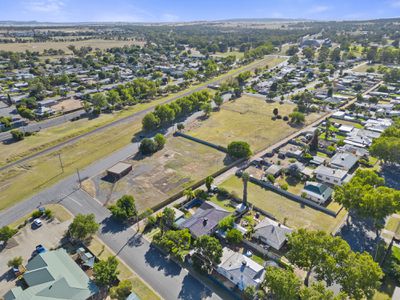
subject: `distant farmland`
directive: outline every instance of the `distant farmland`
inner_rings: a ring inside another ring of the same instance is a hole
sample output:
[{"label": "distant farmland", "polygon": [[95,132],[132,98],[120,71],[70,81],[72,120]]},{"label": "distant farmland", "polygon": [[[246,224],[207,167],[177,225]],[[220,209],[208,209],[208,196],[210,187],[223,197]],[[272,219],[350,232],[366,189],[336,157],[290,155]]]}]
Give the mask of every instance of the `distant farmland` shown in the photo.
[{"label": "distant farmland", "polygon": [[72,52],[68,48],[69,45],[73,45],[78,48],[90,46],[94,49],[98,48],[101,49],[113,48],[118,47],[134,45],[143,45],[145,42],[133,41],[94,39],[90,40],[76,41],[67,41],[57,42],[53,41],[49,42],[39,42],[17,43],[8,43],[0,44],[0,50],[8,51],[23,52],[27,51],[25,50],[42,52],[46,49],[64,50],[67,54]]}]

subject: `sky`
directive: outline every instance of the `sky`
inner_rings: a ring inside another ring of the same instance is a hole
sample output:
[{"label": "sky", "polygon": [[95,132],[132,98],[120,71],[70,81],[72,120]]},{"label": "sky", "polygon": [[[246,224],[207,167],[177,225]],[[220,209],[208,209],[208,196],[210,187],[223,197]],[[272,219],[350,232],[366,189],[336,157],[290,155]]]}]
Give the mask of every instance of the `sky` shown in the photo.
[{"label": "sky", "polygon": [[172,22],[208,20],[219,20],[237,18],[301,18],[317,20],[370,19],[400,17],[400,0],[139,0],[10,0],[0,0],[0,20],[56,22]]}]

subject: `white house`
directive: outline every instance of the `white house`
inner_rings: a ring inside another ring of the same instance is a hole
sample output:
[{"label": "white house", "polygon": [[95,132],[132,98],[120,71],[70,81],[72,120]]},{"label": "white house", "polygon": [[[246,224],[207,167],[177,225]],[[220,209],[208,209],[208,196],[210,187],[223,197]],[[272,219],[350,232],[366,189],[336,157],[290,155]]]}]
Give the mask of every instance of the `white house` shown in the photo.
[{"label": "white house", "polygon": [[321,165],[314,170],[314,173],[317,179],[321,181],[335,185],[342,185],[348,178],[349,180],[348,172],[345,170],[337,169],[328,167]]},{"label": "white house", "polygon": [[323,204],[332,197],[333,190],[325,184],[316,182],[307,181],[302,191],[302,195],[304,192],[306,198],[316,202],[320,204]]},{"label": "white house", "polygon": [[243,291],[246,287],[251,286],[258,287],[264,279],[265,273],[265,268],[261,265],[255,262],[251,259],[247,257],[240,253],[234,251],[224,246],[221,262],[217,267],[216,271],[223,276],[236,285],[239,289]]}]

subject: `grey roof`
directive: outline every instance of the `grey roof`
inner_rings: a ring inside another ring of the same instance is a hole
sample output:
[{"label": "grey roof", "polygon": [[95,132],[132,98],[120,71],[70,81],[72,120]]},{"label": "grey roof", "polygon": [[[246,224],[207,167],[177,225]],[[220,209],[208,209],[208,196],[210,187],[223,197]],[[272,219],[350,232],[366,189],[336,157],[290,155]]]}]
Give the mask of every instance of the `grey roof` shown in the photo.
[{"label": "grey roof", "polygon": [[333,156],[331,160],[331,165],[337,167],[347,170],[351,169],[357,162],[358,161],[358,157],[351,153],[347,152],[342,152],[344,153],[338,153]]},{"label": "grey roof", "polygon": [[305,185],[303,190],[317,195],[320,196],[326,200],[330,198],[334,190],[325,184],[316,182],[311,182],[307,181]]},{"label": "grey roof", "polygon": [[230,214],[229,212],[223,209],[217,205],[211,202],[205,201],[196,211],[194,215],[190,218],[186,220],[179,225],[180,228],[188,228],[192,235],[196,238],[206,234],[210,234],[216,227],[221,220]]},{"label": "grey roof", "polygon": [[287,235],[291,233],[293,231],[292,230],[284,225],[272,220],[267,217],[261,221],[255,228],[255,233],[260,236],[262,236],[266,239],[272,241],[276,244],[280,245],[287,239]]},{"label": "grey roof", "polygon": [[112,168],[107,169],[107,173],[108,172],[116,174],[120,174],[123,173],[129,169],[133,168],[132,167],[132,165],[127,163],[120,162],[111,167]]},{"label": "grey roof", "polygon": [[281,171],[282,167],[278,165],[274,164],[272,164],[265,172],[268,174],[275,175]]},{"label": "grey roof", "polygon": [[217,266],[222,269],[237,281],[239,281],[239,288],[243,289],[245,287],[250,286],[256,286],[261,283],[265,275],[265,271],[264,267],[256,262],[240,253],[234,251],[224,246],[221,261],[221,263]]},{"label": "grey roof", "polygon": [[336,178],[340,180],[342,180],[346,177],[347,173],[347,171],[339,169],[336,169],[324,166],[325,165],[319,165],[314,171],[314,173],[323,176],[327,176]]},{"label": "grey roof", "polygon": [[24,290],[19,287],[10,290],[4,297],[5,300],[50,300],[63,299],[82,300],[87,299],[98,292],[98,288],[88,277],[78,265],[71,258],[64,249],[60,249],[36,255],[26,266],[27,272],[22,276],[29,287]]}]

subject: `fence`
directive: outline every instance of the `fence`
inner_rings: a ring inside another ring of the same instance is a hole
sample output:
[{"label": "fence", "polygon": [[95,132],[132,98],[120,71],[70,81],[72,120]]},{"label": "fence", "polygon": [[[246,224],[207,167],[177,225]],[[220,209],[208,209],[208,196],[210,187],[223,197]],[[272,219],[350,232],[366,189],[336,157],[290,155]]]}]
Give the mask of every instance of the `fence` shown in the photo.
[{"label": "fence", "polygon": [[[253,183],[277,193],[289,199],[308,206],[315,209],[334,217],[336,217],[337,213],[331,210],[319,205],[316,203],[312,201],[296,195],[277,187],[268,182],[262,181],[257,179],[253,177],[250,177],[249,180]],[[238,171],[236,175],[241,176],[242,172]]]},{"label": "fence", "polygon": [[219,145],[202,140],[189,135],[183,133],[178,131],[179,132],[175,132],[176,137],[177,136],[180,136],[185,138],[199,143],[213,148],[217,150],[222,152],[227,153],[227,148],[224,147]]}]

